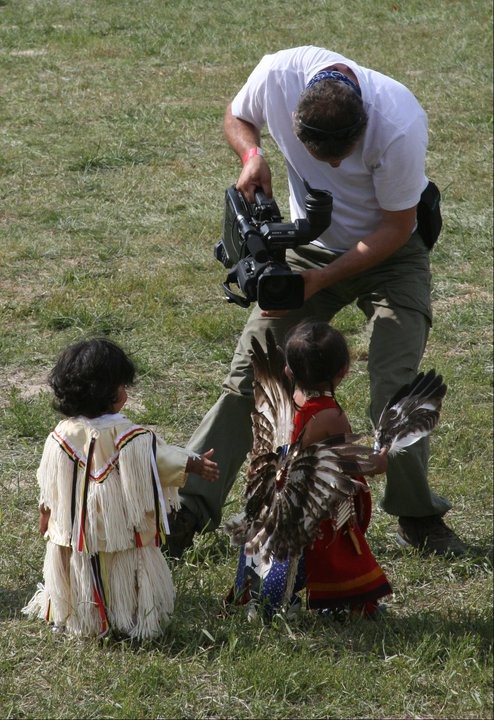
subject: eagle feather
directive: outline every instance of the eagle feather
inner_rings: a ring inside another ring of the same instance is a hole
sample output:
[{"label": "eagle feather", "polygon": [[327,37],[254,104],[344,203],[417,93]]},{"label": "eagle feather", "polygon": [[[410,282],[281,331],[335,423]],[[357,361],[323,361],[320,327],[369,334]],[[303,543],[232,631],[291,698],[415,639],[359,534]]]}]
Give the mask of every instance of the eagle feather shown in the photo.
[{"label": "eagle feather", "polygon": [[377,452],[384,447],[388,448],[389,455],[393,455],[429,434],[438,423],[443,399],[447,390],[441,375],[436,375],[435,370],[431,370],[426,373],[419,373],[412,383],[403,387],[388,401],[381,414],[375,434],[375,448]]}]

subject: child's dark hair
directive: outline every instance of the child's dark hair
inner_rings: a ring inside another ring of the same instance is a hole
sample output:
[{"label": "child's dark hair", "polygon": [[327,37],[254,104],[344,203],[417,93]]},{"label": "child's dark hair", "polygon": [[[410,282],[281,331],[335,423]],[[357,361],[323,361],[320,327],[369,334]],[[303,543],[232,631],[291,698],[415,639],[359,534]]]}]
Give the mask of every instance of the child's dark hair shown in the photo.
[{"label": "child's dark hair", "polygon": [[68,347],[60,356],[49,376],[49,384],[55,395],[52,406],[68,417],[80,415],[92,418],[110,412],[118,397],[119,386],[132,384],[135,376],[135,366],[121,348],[110,340],[96,338],[78,342]]},{"label": "child's dark hair", "polygon": [[293,381],[302,391],[312,391],[328,388],[334,396],[334,380],[337,374],[348,367],[350,363],[350,356],[346,340],[341,333],[326,322],[318,321],[304,321],[293,328],[287,337],[285,348],[286,362],[293,375]]}]

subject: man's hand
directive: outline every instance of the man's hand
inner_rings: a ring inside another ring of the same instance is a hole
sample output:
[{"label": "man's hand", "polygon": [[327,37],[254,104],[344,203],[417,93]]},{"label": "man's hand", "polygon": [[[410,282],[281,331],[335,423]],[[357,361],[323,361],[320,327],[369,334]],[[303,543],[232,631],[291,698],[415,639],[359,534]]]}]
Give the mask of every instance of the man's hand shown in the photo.
[{"label": "man's hand", "polygon": [[[326,286],[325,279],[320,270],[308,270],[301,273],[304,280],[304,303],[320,290]],[[282,317],[286,316],[289,312],[288,310],[264,310],[260,312],[262,317],[271,318]]]},{"label": "man's hand", "polygon": [[323,273],[320,270],[314,269],[301,272],[304,282],[304,301],[309,300],[314,295],[327,286],[327,282]]},{"label": "man's hand", "polygon": [[272,197],[271,169],[265,159],[259,155],[252,157],[247,161],[240,174],[235,187],[243,194],[248,202],[253,203],[255,199],[255,191],[260,187],[269,199]]},{"label": "man's hand", "polygon": [[[267,161],[260,155],[254,155],[246,161],[235,187],[244,195],[248,202],[254,202],[254,193],[257,188],[261,188],[268,198],[272,198],[271,172]],[[230,103],[226,109],[224,119],[224,130],[227,141],[241,159],[250,148],[260,146],[260,130],[250,123],[232,115]]]}]

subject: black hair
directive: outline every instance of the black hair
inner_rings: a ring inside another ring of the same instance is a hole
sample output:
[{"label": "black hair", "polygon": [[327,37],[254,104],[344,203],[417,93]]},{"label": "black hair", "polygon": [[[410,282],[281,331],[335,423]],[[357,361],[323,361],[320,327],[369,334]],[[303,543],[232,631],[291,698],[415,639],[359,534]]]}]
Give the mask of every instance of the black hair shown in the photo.
[{"label": "black hair", "polygon": [[350,365],[350,356],[348,346],[342,333],[325,322],[308,320],[296,325],[288,335],[285,345],[286,363],[293,375],[293,382],[303,391],[317,391],[323,389],[329,389],[333,395],[335,390],[334,381],[335,377]]},{"label": "black hair", "polygon": [[62,352],[48,379],[55,396],[53,402],[54,408],[70,418],[81,415],[91,418],[110,412],[114,403],[117,402],[119,386],[133,384],[135,375],[135,366],[119,346],[106,338],[96,338],[75,343]]},{"label": "black hair", "polygon": [[364,133],[367,123],[367,115],[361,97],[350,87],[340,82],[330,79],[325,79],[318,82],[304,91],[300,98],[294,118],[294,128],[295,134],[313,156],[322,161],[326,161],[343,157],[349,153]]}]

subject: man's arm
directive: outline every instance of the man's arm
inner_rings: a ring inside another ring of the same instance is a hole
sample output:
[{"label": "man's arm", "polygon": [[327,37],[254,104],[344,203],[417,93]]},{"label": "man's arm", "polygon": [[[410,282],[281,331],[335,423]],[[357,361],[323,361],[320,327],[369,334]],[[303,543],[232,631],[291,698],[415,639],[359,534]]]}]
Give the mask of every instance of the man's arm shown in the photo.
[{"label": "man's arm", "polygon": [[[267,162],[261,155],[253,155],[246,162],[240,174],[236,184],[237,189],[243,193],[249,202],[254,202],[254,195],[256,188],[260,187],[268,197],[272,197],[271,171]],[[230,103],[226,110],[224,120],[224,131],[226,139],[241,160],[250,148],[260,146],[260,130],[250,123],[232,115]]]},{"label": "man's arm", "polygon": [[382,262],[389,257],[408,241],[412,233],[416,220],[416,206],[400,211],[382,211],[382,221],[375,231],[360,241],[352,248],[322,269],[309,270],[302,273],[305,283],[305,301],[321,290],[354,275],[362,273]]},{"label": "man's arm", "polygon": [[[416,206],[400,211],[382,211],[382,221],[375,231],[360,241],[356,245],[323,268],[304,271],[301,274],[304,280],[305,287],[304,296],[305,301],[321,290],[352,276],[362,273],[384,261],[405,244],[409,240],[416,222]],[[260,313],[265,317],[276,317],[285,315],[286,311],[265,310]]]}]

